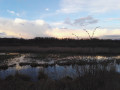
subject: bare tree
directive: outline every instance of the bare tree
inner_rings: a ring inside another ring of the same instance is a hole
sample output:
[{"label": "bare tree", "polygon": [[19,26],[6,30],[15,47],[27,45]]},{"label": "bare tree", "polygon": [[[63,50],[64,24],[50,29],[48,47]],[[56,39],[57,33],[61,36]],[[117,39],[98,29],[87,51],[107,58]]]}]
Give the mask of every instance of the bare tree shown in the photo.
[{"label": "bare tree", "polygon": [[72,33],[72,35],[73,35],[78,39],[80,38],[76,35]]},{"label": "bare tree", "polygon": [[[91,39],[92,40],[94,36],[95,32],[99,27],[100,29],[100,26],[96,27],[95,27],[92,33],[92,35],[90,35],[90,34],[86,29],[82,29],[88,34],[90,40]],[[78,40],[79,38],[79,37],[73,33],[71,34],[74,35]]]},{"label": "bare tree", "polygon": [[85,29],[83,29],[88,35],[90,39],[92,39],[89,32]]},{"label": "bare tree", "polygon": [[93,37],[95,33],[95,32],[100,26],[97,27],[96,26],[93,32],[91,37],[90,33],[85,29],[83,29],[88,35],[90,39],[93,39]]},{"label": "bare tree", "polygon": [[92,34],[92,40],[93,38],[93,37],[95,33],[95,31],[99,28],[101,27],[99,26],[95,28]]}]

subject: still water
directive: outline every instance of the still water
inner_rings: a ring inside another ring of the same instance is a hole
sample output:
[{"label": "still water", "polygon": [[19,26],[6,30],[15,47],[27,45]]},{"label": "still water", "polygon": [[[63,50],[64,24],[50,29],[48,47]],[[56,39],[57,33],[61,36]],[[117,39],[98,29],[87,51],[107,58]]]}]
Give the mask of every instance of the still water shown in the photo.
[{"label": "still water", "polygon": [[[40,71],[44,71],[48,76],[49,77],[56,80],[66,76],[69,76],[73,78],[79,76],[79,75],[83,75],[87,72],[92,72],[97,68],[99,67],[102,71],[103,70],[105,69],[109,71],[110,69],[114,67],[114,69],[116,72],[120,72],[120,65],[119,63],[120,57],[119,55],[115,56],[98,56],[100,55],[94,56],[89,56],[77,55],[53,54],[45,54],[27,53],[0,53],[0,77],[1,79],[5,79],[6,77],[10,75],[14,75],[17,73],[29,76],[29,78],[30,76],[32,81],[36,81],[38,80],[38,76]],[[34,66],[30,65],[34,63]],[[3,68],[3,66],[6,67],[8,68]]]}]

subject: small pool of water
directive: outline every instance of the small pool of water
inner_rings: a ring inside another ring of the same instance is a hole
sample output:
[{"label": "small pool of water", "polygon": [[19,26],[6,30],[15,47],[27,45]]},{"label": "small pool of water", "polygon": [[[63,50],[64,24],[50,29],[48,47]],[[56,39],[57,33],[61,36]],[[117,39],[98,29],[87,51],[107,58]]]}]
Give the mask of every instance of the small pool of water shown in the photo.
[{"label": "small pool of water", "polygon": [[[89,56],[73,55],[69,55],[51,54],[46,55],[31,53],[24,53],[26,54],[20,53],[0,53],[1,60],[0,65],[0,77],[1,79],[5,79],[7,76],[11,75],[15,75],[16,73],[23,74],[29,76],[30,76],[32,81],[37,81],[38,79],[39,73],[40,71],[44,71],[48,76],[49,77],[53,79],[59,79],[66,76],[69,76],[73,78],[79,76],[79,75],[83,75],[87,72],[93,72],[98,68],[102,70],[107,69],[105,70],[109,70],[108,71],[114,68],[114,69],[116,72],[120,72],[120,64],[115,61],[120,59],[120,56]],[[31,63],[39,64],[41,64],[40,65],[32,67]],[[5,69],[3,68],[2,67],[4,66],[4,67],[7,66],[9,67]],[[20,65],[20,63],[22,63],[25,65]],[[46,66],[44,68],[44,64],[48,66]],[[8,66],[12,65],[14,66],[10,67]],[[110,61],[111,62],[106,62],[106,61]],[[29,63],[31,64],[29,66],[28,62]],[[102,64],[100,63],[102,60]],[[4,58],[4,60],[1,59]],[[93,63],[88,63],[91,62]],[[97,61],[97,65],[96,63]],[[25,64],[26,62],[27,64]],[[5,58],[6,57],[8,58]],[[85,62],[82,62],[83,61]],[[103,63],[104,62],[106,63]],[[86,63],[88,64],[85,64]],[[51,65],[52,64],[54,65]]]}]

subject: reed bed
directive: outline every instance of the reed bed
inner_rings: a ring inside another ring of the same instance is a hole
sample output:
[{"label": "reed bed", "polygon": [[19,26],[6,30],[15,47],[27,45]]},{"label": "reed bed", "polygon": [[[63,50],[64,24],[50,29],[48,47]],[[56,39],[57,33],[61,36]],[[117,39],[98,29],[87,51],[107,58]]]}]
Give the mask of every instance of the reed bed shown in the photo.
[{"label": "reed bed", "polygon": [[0,79],[0,90],[120,90],[120,85],[119,87],[120,81],[120,73],[116,72],[114,68],[115,67],[111,67],[111,69],[109,71],[106,69],[101,70],[100,68],[94,68],[94,73],[92,72],[87,72],[83,75],[82,76],[80,75],[77,77],[73,78],[69,76],[64,76],[66,77],[61,78],[58,80],[54,80],[47,76],[47,74],[46,74],[42,71],[40,71],[39,76],[38,75],[39,80],[35,82],[32,82],[30,78],[28,77],[30,76],[23,75],[18,73],[13,76],[9,76],[4,80]]},{"label": "reed bed", "polygon": [[93,47],[95,48],[87,47],[78,47],[74,48],[70,47],[46,47],[32,46],[10,46],[6,47],[2,46],[0,48],[0,52],[20,52],[35,53],[68,53],[69,55],[69,53],[84,54],[95,54],[93,55],[98,54],[120,54],[120,48],[109,48],[105,47],[107,48],[101,47]]}]

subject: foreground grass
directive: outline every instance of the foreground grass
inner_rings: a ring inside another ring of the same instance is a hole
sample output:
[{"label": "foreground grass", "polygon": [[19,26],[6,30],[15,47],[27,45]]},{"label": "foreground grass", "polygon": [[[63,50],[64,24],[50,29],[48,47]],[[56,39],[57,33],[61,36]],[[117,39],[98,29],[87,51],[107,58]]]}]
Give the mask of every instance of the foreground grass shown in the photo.
[{"label": "foreground grass", "polygon": [[97,68],[94,72],[95,73],[91,72],[88,72],[81,76],[75,77],[77,78],[72,78],[68,76],[66,76],[58,80],[53,80],[47,76],[44,72],[40,72],[38,77],[39,79],[40,80],[36,82],[32,82],[29,77],[29,76],[17,74],[14,76],[9,76],[4,80],[0,80],[0,90],[120,90],[120,74],[115,71],[113,67],[110,71],[104,70],[102,70]]},{"label": "foreground grass", "polygon": [[19,55],[10,55],[4,54],[6,55],[0,55],[0,62],[4,60],[11,59],[17,57]]},{"label": "foreground grass", "polygon": [[[38,77],[38,81],[34,82],[30,80],[32,79],[28,76],[21,74],[17,73],[13,76],[9,76],[4,80],[0,79],[0,90],[120,90],[120,73],[119,73],[115,71],[115,67],[110,67],[110,70],[107,70],[107,65],[110,64],[112,66],[114,64],[114,60],[99,61],[93,60],[79,60],[79,62],[78,62],[75,60],[70,61],[66,60],[68,62],[62,62],[58,61],[54,64],[51,66],[55,66],[56,64],[61,66],[72,65],[91,65],[91,67],[89,67],[89,70],[86,70],[83,66],[82,70],[84,70],[85,74],[83,75],[80,74],[78,70],[78,76],[76,77],[65,76],[63,75],[65,77],[58,79],[60,80],[55,80],[51,79],[48,75],[43,72],[45,71],[40,71]],[[47,67],[48,65],[49,64],[45,64],[29,63],[20,63],[21,66],[27,65],[31,65],[33,67],[40,66]],[[119,64],[120,64],[120,60],[116,60],[116,63]],[[101,65],[104,65],[105,68],[100,69],[102,68],[101,67],[98,66]],[[92,67],[92,65],[98,65],[97,67]],[[0,68],[6,68],[4,67],[6,66],[2,67]]]}]

